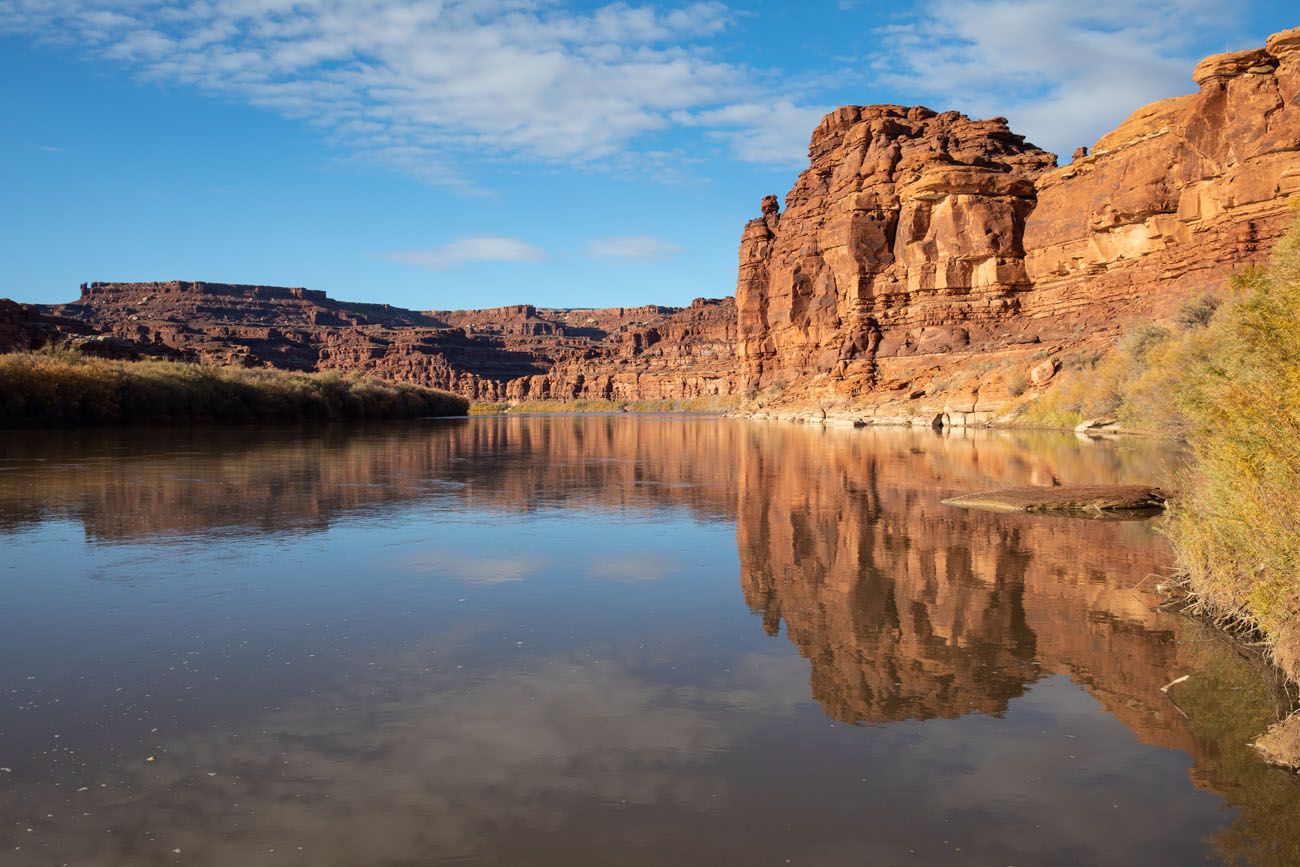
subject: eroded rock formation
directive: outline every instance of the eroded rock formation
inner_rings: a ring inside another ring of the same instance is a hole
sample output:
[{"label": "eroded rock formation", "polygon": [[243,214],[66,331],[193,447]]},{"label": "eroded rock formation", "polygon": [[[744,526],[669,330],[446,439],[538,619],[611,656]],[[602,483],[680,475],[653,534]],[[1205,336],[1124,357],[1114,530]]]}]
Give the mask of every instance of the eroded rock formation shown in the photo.
[{"label": "eroded rock formation", "polygon": [[740,315],[741,351],[751,388],[760,388],[820,377],[843,384],[849,393],[869,393],[881,386],[878,358],[954,353],[999,334],[1017,311],[1017,295],[1029,289],[1022,243],[1024,223],[1034,204],[1034,179],[1055,165],[1055,157],[1028,144],[1007,129],[1005,118],[977,122],[954,112],[938,114],[921,107],[870,106],[842,108],[827,116],[812,135],[811,164],[787,196],[785,213],[777,213],[773,198],[763,200],[764,215],[745,227],[736,297]]},{"label": "eroded rock formation", "polygon": [[545,309],[527,305],[463,311],[413,311],[387,305],[340,302],[310,289],[173,281],[146,283],[91,283],[83,286],[79,300],[53,309],[60,315],[141,345],[165,347],[206,362],[310,371],[334,369],[371,374],[451,390],[481,400],[600,398],[676,400],[730,394],[736,387],[735,314],[731,299],[699,299],[686,309],[656,306],[596,309]]},{"label": "eroded rock formation", "polygon": [[786,197],[783,214],[771,196],[743,234],[736,298],[746,387],[779,414],[825,413],[922,422],[973,423],[992,419],[1016,390],[1051,378],[1043,362],[1071,353],[1105,349],[1125,324],[1139,317],[1164,318],[1197,291],[1220,288],[1230,273],[1262,258],[1288,223],[1288,198],[1300,190],[1300,28],[1272,36],[1265,48],[1210,57],[1194,70],[1198,92],[1148,105],[1065,167],[1009,131],[1003,119],[974,121],[962,115],[895,106],[844,107],[826,116],[811,138],[809,166]]},{"label": "eroded rock formation", "polygon": [[21,304],[0,297],[0,351],[39,349],[54,340],[71,335],[90,334],[92,330],[78,321],[51,316],[33,305]]}]

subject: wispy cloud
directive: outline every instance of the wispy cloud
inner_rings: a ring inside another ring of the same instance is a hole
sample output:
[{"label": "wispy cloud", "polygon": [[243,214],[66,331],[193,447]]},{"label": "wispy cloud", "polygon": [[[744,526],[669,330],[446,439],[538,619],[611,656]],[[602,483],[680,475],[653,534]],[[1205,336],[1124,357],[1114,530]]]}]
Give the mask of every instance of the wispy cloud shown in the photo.
[{"label": "wispy cloud", "polygon": [[472,583],[485,584],[509,583],[525,580],[539,572],[545,567],[545,558],[540,555],[523,554],[519,555],[479,556],[447,551],[432,551],[406,558],[401,564],[405,569],[419,573],[435,573]]},{"label": "wispy cloud", "polygon": [[523,263],[538,262],[545,258],[545,254],[540,248],[519,239],[496,235],[477,235],[459,239],[438,247],[416,250],[396,251],[382,254],[380,258],[432,270],[443,270],[467,263],[480,262],[510,262]]},{"label": "wispy cloud", "polygon": [[[727,28],[733,14],[718,1],[668,9],[620,2],[583,12],[531,0],[234,0],[230,2],[143,0],[0,0],[0,33],[22,33],[72,46],[83,55],[115,61],[148,79],[230,97],[318,125],[349,150],[434,182],[459,183],[466,157],[506,157],[589,165],[616,164],[635,141],[678,126],[718,124],[727,143],[770,142],[760,147],[737,147],[739,157],[764,162],[798,162],[808,129],[797,130],[798,147],[782,146],[788,113],[725,113],[729,107],[769,101],[750,69],[715,58],[710,42]],[[731,136],[742,125],[751,134]]]},{"label": "wispy cloud", "polygon": [[597,258],[623,258],[641,261],[651,261],[665,258],[681,252],[681,247],[665,240],[649,236],[622,236],[591,240],[586,246],[586,251],[589,256]]},{"label": "wispy cloud", "polygon": [[37,146],[39,150],[48,153],[61,153],[65,152],[65,148],[46,144],[42,144]]},{"label": "wispy cloud", "polygon": [[684,566],[678,558],[651,553],[640,554],[628,553],[603,555],[593,558],[588,568],[589,573],[593,578],[622,582],[638,582],[655,580],[680,573]]},{"label": "wispy cloud", "polygon": [[1007,115],[1016,130],[1047,149],[1068,155],[1078,145],[1089,145],[1142,104],[1192,90],[1190,71],[1198,58],[1193,44],[1208,33],[1231,27],[1233,13],[1216,0],[1150,0],[1138,15],[1128,0],[1097,0],[1082,4],[1063,4],[1054,0],[932,0],[923,4],[912,20],[880,30],[881,47],[873,61],[878,81],[943,109],[953,108],[978,116]]},{"label": "wispy cloud", "polygon": [[737,157],[750,162],[774,164],[789,162],[792,154],[799,153],[801,163],[805,162],[809,139],[812,131],[832,106],[800,106],[788,100],[778,100],[774,102],[741,102],[700,113],[694,118],[695,122],[709,128],[708,136],[727,143]]}]

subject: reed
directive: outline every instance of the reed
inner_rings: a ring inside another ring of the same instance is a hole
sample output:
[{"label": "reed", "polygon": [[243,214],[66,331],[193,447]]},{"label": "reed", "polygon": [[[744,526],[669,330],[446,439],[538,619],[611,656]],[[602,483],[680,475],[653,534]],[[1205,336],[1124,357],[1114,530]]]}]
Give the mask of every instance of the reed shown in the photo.
[{"label": "reed", "polygon": [[53,349],[0,355],[0,426],[68,426],[210,422],[315,421],[466,415],[469,402],[457,395],[413,385],[346,376],[337,372],[307,373],[203,365],[165,361],[120,361],[88,357],[66,349]]}]

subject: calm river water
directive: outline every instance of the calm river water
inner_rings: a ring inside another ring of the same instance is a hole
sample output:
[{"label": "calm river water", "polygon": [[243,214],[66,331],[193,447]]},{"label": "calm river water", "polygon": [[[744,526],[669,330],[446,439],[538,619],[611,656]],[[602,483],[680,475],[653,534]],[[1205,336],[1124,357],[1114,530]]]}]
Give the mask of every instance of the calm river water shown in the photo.
[{"label": "calm river water", "polygon": [[1275,714],[1280,697],[1268,673],[1196,623],[1158,611],[1151,589],[1171,557],[1150,523],[1053,519],[963,511],[941,505],[941,498],[1007,484],[1158,481],[1173,456],[1151,442],[1088,443],[1067,435],[844,430],[710,418],[601,416],[451,420],[341,429],[0,434],[0,863],[7,865],[962,865],[1300,863],[1300,784],[1258,763],[1244,745]]}]

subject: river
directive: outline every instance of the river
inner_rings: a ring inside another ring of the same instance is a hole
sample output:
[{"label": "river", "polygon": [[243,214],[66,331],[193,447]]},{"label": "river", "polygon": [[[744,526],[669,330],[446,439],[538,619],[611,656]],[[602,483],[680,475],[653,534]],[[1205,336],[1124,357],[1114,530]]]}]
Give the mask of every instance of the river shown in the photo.
[{"label": "river", "polygon": [[948,508],[942,498],[1010,484],[1160,482],[1180,455],[1157,441],[1088,441],[1066,434],[838,429],[707,417],[617,416],[466,418],[356,427],[0,433],[0,863],[7,865],[831,865],[1300,863],[1300,786],[1293,775],[1263,766],[1246,746],[1284,700],[1269,670],[1211,630],[1161,608],[1154,589],[1173,559],[1154,523],[1003,515]]}]

